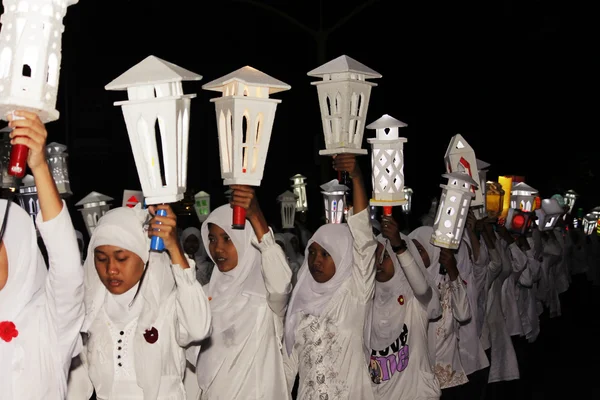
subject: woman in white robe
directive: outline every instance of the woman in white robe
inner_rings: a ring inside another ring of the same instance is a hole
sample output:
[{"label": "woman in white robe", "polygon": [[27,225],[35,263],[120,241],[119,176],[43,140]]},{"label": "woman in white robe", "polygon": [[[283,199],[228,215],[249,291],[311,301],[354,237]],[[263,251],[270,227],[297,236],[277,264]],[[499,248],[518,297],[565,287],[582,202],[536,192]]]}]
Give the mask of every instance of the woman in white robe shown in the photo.
[{"label": "woman in white robe", "polygon": [[260,209],[252,187],[232,184],[232,204],[245,208],[248,222],[243,230],[231,229],[233,211],[229,203],[214,210],[203,224],[201,232],[206,250],[215,265],[210,282],[205,288],[209,297],[213,318],[213,334],[203,343],[196,367],[198,382],[203,400],[289,399],[283,368],[282,347],[283,321],[291,288],[291,272],[284,253],[277,243]]},{"label": "woman in white robe", "polygon": [[16,400],[65,399],[70,361],[81,349],[81,339],[79,333],[84,317],[83,294],[83,272],[75,232],[65,203],[60,198],[45,158],[45,143],[47,135],[44,126],[35,114],[27,112],[17,112],[24,119],[11,122],[13,143],[25,144],[29,149],[28,165],[36,182],[40,210],[36,220],[38,230],[45,244],[49,257],[49,269],[45,264],[37,243],[37,235],[31,216],[16,204],[0,200],[0,226],[4,226],[4,232],[0,246],[0,399],[5,400]]},{"label": "woman in white robe", "polygon": [[319,399],[374,400],[367,368],[368,362],[365,356],[363,335],[366,310],[374,292],[374,257],[377,243],[373,235],[367,205],[367,199],[361,174],[353,154],[340,154],[333,159],[336,170],[348,171],[353,181],[353,199],[354,215],[350,216],[347,224],[328,224],[321,226],[309,241],[305,254],[305,260],[298,274],[298,280],[293,292],[285,324],[285,365],[290,392],[297,374],[299,375],[298,400]]},{"label": "woman in white robe", "polygon": [[[167,211],[167,217],[154,216],[148,225],[155,235],[163,238],[166,251],[161,253],[151,252],[146,222],[152,216],[138,204],[135,208],[122,207],[111,210],[101,217],[91,238],[84,267],[86,316],[82,331],[88,339],[81,357],[82,365],[73,372],[69,384],[69,399],[76,400],[89,399],[95,389],[97,400],[187,400],[183,380],[186,362],[186,347],[197,344],[210,333],[211,315],[208,300],[195,276],[194,261],[185,257],[177,237],[175,214],[167,204],[156,207]],[[194,347],[189,347],[189,355],[194,362],[197,354]],[[154,215],[155,207],[151,206],[150,210]]]}]

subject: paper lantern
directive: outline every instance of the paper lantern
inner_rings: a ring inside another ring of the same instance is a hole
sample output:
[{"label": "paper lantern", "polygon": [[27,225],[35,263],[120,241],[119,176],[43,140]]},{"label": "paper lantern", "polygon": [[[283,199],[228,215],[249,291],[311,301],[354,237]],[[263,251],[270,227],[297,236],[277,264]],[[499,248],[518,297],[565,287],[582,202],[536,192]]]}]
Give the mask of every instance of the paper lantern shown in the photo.
[{"label": "paper lantern", "polygon": [[535,214],[537,217],[537,221],[538,229],[542,231],[552,230],[556,227],[557,223],[561,218],[564,211],[557,200],[553,198],[548,199],[543,199],[541,202],[541,207],[535,210]]},{"label": "paper lantern", "polygon": [[334,179],[322,185],[321,184],[322,193],[324,197],[325,215],[326,223],[342,223],[346,202],[346,194],[349,189],[347,186],[340,184],[337,179]]},{"label": "paper lantern", "polygon": [[487,198],[486,200],[487,192],[487,184],[486,186],[487,179],[487,175],[488,169],[491,165],[483,160],[476,159],[477,166],[479,179],[479,187],[482,197],[483,201],[480,206],[474,206],[472,205],[475,216],[479,219],[484,219],[487,215]]},{"label": "paper lantern", "polygon": [[296,195],[290,191],[286,191],[280,195],[279,195],[277,199],[280,204],[281,210],[281,223],[283,229],[293,229],[294,225],[296,209]]},{"label": "paper lantern", "polygon": [[308,72],[308,76],[322,78],[322,80],[310,83],[317,87],[321,117],[326,148],[319,151],[319,155],[332,155],[344,153],[367,154],[367,150],[362,148],[362,141],[370,97],[371,88],[377,84],[367,81],[367,79],[382,78],[381,74],[345,55],[336,58]]},{"label": "paper lantern", "polygon": [[412,201],[413,190],[409,187],[405,186],[403,190],[405,197],[406,201],[407,202],[400,207],[402,207],[402,211],[406,214],[410,214],[411,211]]},{"label": "paper lantern", "polygon": [[30,216],[35,226],[36,219],[37,215],[40,209],[37,189],[33,175],[27,174],[22,181],[22,185],[19,187],[17,197],[20,205]]},{"label": "paper lantern", "polygon": [[566,204],[569,208],[569,209],[568,213],[572,213],[576,201],[579,196],[580,195],[573,190],[571,189],[564,194],[564,199]]},{"label": "paper lantern", "polygon": [[597,218],[595,219],[600,219],[600,206],[593,208],[590,212],[590,214],[594,215]]},{"label": "paper lantern", "polygon": [[17,186],[17,182],[15,176],[9,174],[9,165],[10,155],[12,147],[9,136],[13,129],[8,126],[0,130],[0,157],[1,179],[1,187],[4,189],[9,189],[15,191]]},{"label": "paper lantern", "polygon": [[210,196],[206,191],[201,191],[196,193],[194,197],[195,200],[194,207],[198,218],[201,223],[205,221],[208,217],[211,211],[210,204]]},{"label": "paper lantern", "polygon": [[81,206],[83,207],[79,210],[82,214],[89,236],[91,237],[99,219],[110,210],[110,204],[106,203],[114,199],[113,198],[94,191],[91,192],[77,203],[76,206]]},{"label": "paper lantern", "polygon": [[138,203],[142,203],[143,206],[144,204],[144,196],[142,191],[134,190],[124,190],[123,194],[123,198],[122,205],[124,207],[134,208]]},{"label": "paper lantern", "polygon": [[54,142],[52,142],[46,146],[47,161],[51,172],[59,193],[62,197],[66,198],[72,195],[69,178],[67,160],[68,155],[67,152],[67,146]]},{"label": "paper lantern", "polygon": [[508,211],[507,217],[504,225],[509,232],[514,234],[523,235],[530,229],[535,218],[535,213],[526,211],[516,208],[510,208]]},{"label": "paper lantern", "polygon": [[[215,105],[218,130],[221,175],[225,185],[237,184],[241,185],[260,186],[263,175],[276,109],[281,100],[269,98],[269,95],[288,90],[292,87],[250,66],[246,66],[204,85],[202,89],[221,92],[222,96],[211,100]],[[245,209],[235,206],[232,227],[236,229],[245,229]]]},{"label": "paper lantern", "polygon": [[305,181],[306,177],[299,174],[297,174],[290,178],[292,182],[291,188],[296,196],[296,212],[304,212],[308,210],[307,198],[306,189],[306,185]]},{"label": "paper lantern", "polygon": [[594,214],[588,213],[583,219],[583,230],[586,235],[590,235],[594,233],[596,231],[597,225],[598,220]]},{"label": "paper lantern", "polygon": [[472,189],[473,185],[477,188],[478,184],[471,176],[464,172],[451,172],[441,176],[447,178],[449,182],[445,185],[440,185],[442,192],[439,205],[434,222],[431,243],[437,246],[452,249],[457,249],[460,244],[469,208],[472,200],[476,196]]},{"label": "paper lantern", "polygon": [[530,212],[534,210],[535,199],[539,192],[535,189],[523,182],[513,182],[512,185],[510,199],[510,208],[517,208],[522,210],[526,212]]},{"label": "paper lantern", "polygon": [[503,211],[505,193],[500,183],[492,181],[488,181],[486,184],[486,212],[488,216],[492,218],[496,218],[500,217]]},{"label": "paper lantern", "polygon": [[451,138],[450,142],[445,154],[444,159],[447,173],[458,172],[466,173],[468,175],[477,183],[470,189],[475,196],[471,202],[472,207],[482,206],[484,203],[482,192],[485,189],[479,188],[480,182],[479,171],[477,165],[477,161],[474,150],[459,133]]},{"label": "paper lantern", "polygon": [[503,203],[502,211],[500,217],[502,219],[506,219],[508,212],[511,207],[510,203],[512,187],[512,176],[498,176],[498,182],[501,186],[504,192]]}]

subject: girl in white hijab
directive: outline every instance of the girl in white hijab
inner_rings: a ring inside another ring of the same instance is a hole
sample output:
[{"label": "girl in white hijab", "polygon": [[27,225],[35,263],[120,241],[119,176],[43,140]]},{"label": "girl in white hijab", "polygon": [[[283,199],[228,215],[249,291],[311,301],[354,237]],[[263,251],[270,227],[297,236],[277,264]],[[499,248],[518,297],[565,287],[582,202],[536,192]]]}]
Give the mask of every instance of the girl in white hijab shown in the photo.
[{"label": "girl in white hijab", "polygon": [[438,318],[441,314],[441,307],[436,285],[430,279],[426,267],[430,261],[428,257],[423,257],[414,241],[399,233],[398,226],[393,217],[383,216],[382,234],[377,237],[379,243],[377,249],[375,263],[377,267],[374,298],[365,325],[365,336],[370,355],[369,371],[371,376],[373,391],[376,399],[396,399],[400,400],[417,399],[439,399],[441,395],[439,383],[432,370],[428,345],[428,331],[429,319]]},{"label": "girl in white hijab", "polygon": [[[70,379],[70,399],[79,400],[90,398],[94,389],[98,400],[186,400],[186,394],[182,383],[185,365],[185,347],[203,340],[210,332],[211,316],[208,300],[194,273],[194,261],[186,258],[177,239],[175,214],[167,204],[156,207],[167,211],[167,217],[154,216],[150,223],[153,234],[163,239],[166,251],[162,253],[150,253],[150,242],[145,222],[151,217],[139,204],[134,208],[122,207],[111,210],[101,217],[91,238],[84,267],[86,316],[82,331],[87,335],[87,342],[82,353],[82,367],[88,372],[84,379]],[[154,215],[156,208],[151,206],[150,210]],[[190,355],[192,362],[197,353]],[[80,378],[85,374],[75,373]]]},{"label": "girl in white hijab", "polygon": [[363,343],[363,330],[367,306],[373,295],[375,270],[373,265],[376,245],[370,222],[367,198],[361,173],[352,154],[341,154],[334,157],[334,169],[341,171],[348,171],[353,181],[353,200],[354,214],[348,218],[348,224],[327,224],[319,228],[309,241],[305,254],[305,260],[298,274],[298,279],[291,298],[285,325],[285,362],[288,384],[291,392],[296,375],[299,375],[298,399],[326,399],[373,400]]},{"label": "girl in white hijab", "polygon": [[74,229],[66,205],[60,198],[45,158],[46,129],[37,116],[29,112],[16,112],[25,119],[11,121],[10,126],[15,128],[11,134],[12,144],[23,144],[29,148],[28,164],[36,183],[40,210],[36,219],[37,228],[45,244],[49,257],[49,269],[45,264],[37,243],[37,235],[31,217],[16,204],[0,199],[0,226],[4,227],[0,245],[0,399],[12,400],[64,399],[67,388],[67,377],[71,358],[82,349],[79,333],[84,318],[83,295],[83,273]]},{"label": "girl in white hijab", "polygon": [[[278,244],[261,211],[252,188],[244,185],[232,185],[231,204],[224,205],[214,210],[203,224],[201,231],[205,249],[216,266],[213,271],[210,282],[205,288],[209,297],[213,318],[213,331],[211,337],[203,342],[196,368],[199,386],[202,392],[201,399],[208,400],[289,399],[283,368],[282,351],[282,325],[291,289],[291,272],[284,253]],[[231,205],[239,205],[245,209],[248,221],[243,230],[234,230],[231,226],[233,211]]]},{"label": "girl in white hijab", "polygon": [[194,227],[189,227],[184,229],[181,235],[181,243],[185,253],[191,258],[195,260],[196,266],[196,275],[197,279],[201,284],[202,286],[207,285],[210,279],[214,265],[209,258],[203,243],[200,230]]}]

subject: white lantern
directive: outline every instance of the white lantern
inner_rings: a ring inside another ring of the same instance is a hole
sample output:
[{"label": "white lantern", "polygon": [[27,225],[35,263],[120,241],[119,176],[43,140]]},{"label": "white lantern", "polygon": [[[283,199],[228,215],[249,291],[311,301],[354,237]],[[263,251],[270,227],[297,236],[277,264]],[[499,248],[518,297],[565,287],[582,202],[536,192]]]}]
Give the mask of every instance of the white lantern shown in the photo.
[{"label": "white lantern", "polygon": [[554,228],[564,212],[557,199],[553,198],[548,199],[543,199],[541,202],[541,208],[534,210],[537,218],[538,229],[542,231],[550,230],[554,229]]},{"label": "white lantern", "polygon": [[84,207],[79,210],[82,214],[89,236],[91,237],[99,219],[110,210],[110,204],[106,203],[114,199],[113,198],[94,191],[91,192],[75,205]]},{"label": "white lantern", "polygon": [[54,142],[52,142],[46,146],[47,161],[59,193],[62,197],[68,197],[72,195],[68,173],[67,158],[68,154],[66,152],[68,146]]},{"label": "white lantern", "polygon": [[125,207],[134,208],[138,203],[142,203],[144,206],[144,196],[142,191],[136,190],[124,190],[123,195],[122,206]]},{"label": "white lantern", "polygon": [[466,222],[468,210],[475,195],[471,189],[479,185],[471,176],[464,172],[453,172],[441,175],[449,180],[447,185],[440,185],[442,192],[439,205],[433,227],[433,231],[431,243],[439,247],[451,249],[456,249],[459,247]]},{"label": "white lantern", "polygon": [[334,179],[322,185],[321,184],[322,193],[324,197],[325,214],[326,222],[329,223],[342,223],[345,209],[346,201],[345,197],[347,192],[349,189],[347,186],[340,184],[337,179]]},{"label": "white lantern", "polygon": [[322,81],[312,82],[317,88],[326,149],[318,151],[320,155],[332,155],[344,153],[367,154],[367,150],[362,148],[362,141],[370,97],[371,88],[377,84],[369,82],[365,79],[382,78],[381,74],[345,55],[343,55],[309,72],[308,76],[322,78]]},{"label": "white lantern", "polygon": [[207,192],[201,191],[196,193],[194,197],[195,202],[194,203],[194,207],[198,218],[201,223],[205,221],[208,217],[211,211],[210,204],[210,196]]},{"label": "white lantern", "polygon": [[23,178],[22,182],[22,186],[20,186],[17,197],[22,208],[27,211],[31,218],[35,226],[36,217],[40,209],[37,189],[34,178],[33,176],[28,174]]},{"label": "white lantern", "polygon": [[306,177],[299,174],[297,174],[290,178],[293,182],[291,186],[296,197],[296,212],[304,212],[308,210],[306,190],[306,185],[305,181]]},{"label": "white lantern", "polygon": [[131,144],[137,170],[147,205],[166,203],[174,203],[182,199],[186,190],[190,107],[191,100],[196,94],[183,95],[182,81],[191,81],[203,79],[200,75],[153,56],[148,57],[108,84],[105,90],[127,90],[128,100],[113,103],[117,106],[121,106]]},{"label": "white lantern", "polygon": [[402,211],[406,214],[410,214],[411,210],[412,200],[413,190],[409,187],[405,186],[403,190],[406,201],[407,202],[400,207],[402,207]]},{"label": "white lantern", "polygon": [[57,97],[61,57],[61,40],[64,29],[63,20],[68,6],[76,4],[79,0],[3,0],[4,12],[1,18],[2,29],[0,35],[0,118],[6,118],[7,113],[17,110],[28,110],[36,113],[44,123],[59,119],[59,112],[55,109]]},{"label": "white lantern", "polygon": [[4,189],[11,189],[12,191],[16,190],[17,184],[15,176],[9,174],[9,167],[10,155],[12,147],[10,143],[10,133],[13,129],[8,126],[0,130],[0,158],[1,180],[1,187]]},{"label": "white lantern", "polygon": [[484,203],[484,198],[481,190],[485,191],[485,185],[483,188],[479,187],[480,183],[479,171],[477,165],[477,161],[474,150],[460,134],[457,134],[452,137],[444,157],[447,173],[456,172],[462,172],[467,174],[478,184],[470,189],[475,196],[471,202],[472,207],[482,206]]},{"label": "white lantern", "polygon": [[521,209],[522,211],[529,212],[533,211],[535,204],[535,199],[538,195],[538,191],[528,185],[524,182],[513,182],[511,191],[510,200],[510,208]]},{"label": "white lantern", "polygon": [[598,220],[594,214],[588,213],[583,219],[583,231],[584,231],[586,235],[590,235],[595,232],[597,225]]},{"label": "white lantern", "polygon": [[590,212],[590,214],[592,214],[597,218],[595,219],[600,219],[600,206],[593,208]]},{"label": "white lantern", "polygon": [[573,189],[567,191],[564,195],[564,199],[566,203],[569,207],[569,212],[567,213],[572,214],[574,206],[576,201],[579,196],[579,194],[574,191]]},{"label": "white lantern", "polygon": [[403,169],[404,165],[403,148],[403,144],[408,140],[399,136],[399,128],[408,126],[404,123],[386,114],[380,118],[367,126],[367,129],[376,129],[376,137],[367,139],[372,146],[371,160],[372,168],[373,197],[370,201],[371,205],[388,207],[392,206],[403,205],[407,203],[404,191],[404,174]]},{"label": "white lantern", "polygon": [[487,215],[487,175],[488,169],[491,165],[483,160],[476,159],[478,174],[480,180],[480,184],[479,186],[483,201],[483,204],[474,208],[473,210],[476,217],[479,219],[485,218]]},{"label": "white lantern", "polygon": [[278,196],[277,200],[280,202],[281,212],[281,223],[283,229],[294,229],[294,224],[296,209],[296,205],[297,197],[292,191],[286,191]]}]

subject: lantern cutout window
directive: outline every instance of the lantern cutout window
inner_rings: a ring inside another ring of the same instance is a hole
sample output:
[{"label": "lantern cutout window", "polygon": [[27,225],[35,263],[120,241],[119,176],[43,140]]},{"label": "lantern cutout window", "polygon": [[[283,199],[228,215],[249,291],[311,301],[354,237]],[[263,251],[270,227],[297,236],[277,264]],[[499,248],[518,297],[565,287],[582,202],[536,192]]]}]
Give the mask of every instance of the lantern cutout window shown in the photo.
[{"label": "lantern cutout window", "polygon": [[12,191],[16,190],[17,182],[15,176],[9,174],[9,167],[10,155],[12,147],[10,143],[10,134],[13,130],[8,126],[0,130],[0,158],[1,180],[1,187],[4,189],[11,189]]},{"label": "lantern cutout window", "polygon": [[277,197],[277,199],[280,204],[281,210],[281,225],[283,229],[293,229],[295,220],[296,206],[297,197],[292,191],[286,191]]},{"label": "lantern cutout window", "polygon": [[530,186],[523,182],[513,182],[512,184],[510,200],[510,208],[522,209],[522,211],[529,212],[533,211],[535,208],[535,202],[538,195],[538,191]]},{"label": "lantern cutout window", "polygon": [[598,219],[593,215],[593,214],[589,213],[584,216],[582,223],[583,221],[583,230],[586,235],[590,235],[592,234],[596,231]]},{"label": "lantern cutout window", "polygon": [[471,207],[484,206],[484,200],[482,192],[484,189],[479,187],[480,183],[479,171],[474,150],[460,134],[455,134],[451,139],[445,154],[444,159],[447,173],[458,172],[464,173],[470,176],[477,184],[471,188],[472,193],[475,195],[471,203]]},{"label": "lantern cutout window", "polygon": [[401,206],[402,207],[402,211],[406,214],[410,214],[411,210],[412,200],[413,190],[409,187],[405,186],[403,190],[406,202],[406,203]]},{"label": "lantern cutout window", "polygon": [[54,142],[52,142],[46,146],[47,161],[51,172],[59,193],[63,197],[68,197],[72,195],[69,178],[67,162],[67,146]]},{"label": "lantern cutout window", "polygon": [[505,191],[500,183],[492,181],[488,181],[486,184],[486,194],[485,198],[486,202],[486,212],[489,217],[494,218],[498,218],[502,215],[504,204]]},{"label": "lantern cutout window", "polygon": [[381,78],[381,74],[345,55],[343,55],[326,63],[309,72],[307,76],[322,78],[321,81],[311,82],[317,89],[326,149],[320,150],[319,155],[331,155],[344,153],[367,154],[367,150],[361,148],[371,89],[375,84],[366,79]]},{"label": "lantern cutout window", "polygon": [[51,1],[47,0],[30,0],[24,1],[4,0],[4,13],[1,17],[0,46],[0,115],[3,119],[9,113],[18,109],[35,112],[45,124],[59,119],[59,112],[55,109],[57,97],[60,65],[61,61],[61,42],[64,29],[63,20],[69,6],[76,4],[78,0]]},{"label": "lantern cutout window", "polygon": [[506,229],[511,233],[520,235],[524,235],[531,227],[535,217],[535,212],[529,212],[516,208],[510,208],[507,215],[506,219],[505,224]]},{"label": "lantern cutout window", "polygon": [[115,102],[114,106],[121,106],[127,129],[140,182],[147,204],[174,203],[183,199],[186,188],[190,110],[191,100],[196,94],[183,94],[182,81],[200,81],[201,76],[154,56],[149,56],[108,84],[105,90],[127,90],[128,100]]},{"label": "lantern cutout window", "polygon": [[40,209],[39,204],[37,188],[35,182],[34,177],[28,174],[22,179],[22,184],[19,188],[17,197],[20,205],[24,210],[26,210],[32,219],[35,226],[35,221]]},{"label": "lantern cutout window", "polygon": [[537,218],[538,229],[542,231],[551,230],[555,228],[562,215],[564,212],[557,199],[552,198],[548,199],[543,199],[541,202],[541,207],[535,210],[535,214]]},{"label": "lantern cutout window", "polygon": [[218,132],[222,179],[224,179],[224,185],[239,184],[254,186],[260,186],[263,175],[276,109],[281,100],[269,98],[269,95],[291,89],[289,85],[249,66],[246,66],[204,85],[202,89],[221,92],[222,96],[210,100],[215,103]]},{"label": "lantern cutout window", "polygon": [[124,207],[134,208],[138,203],[144,204],[144,196],[142,191],[134,190],[124,190],[123,194],[123,198],[122,205]]},{"label": "lantern cutout window", "polygon": [[441,175],[449,180],[446,185],[440,185],[442,192],[436,216],[434,222],[431,243],[437,246],[455,250],[459,247],[463,232],[466,222],[468,210],[475,195],[472,190],[473,185],[477,188],[478,184],[471,176],[464,172],[453,172]]},{"label": "lantern cutout window", "polygon": [[373,197],[370,201],[370,205],[381,206],[392,206],[403,205],[407,202],[404,191],[404,168],[403,145],[407,140],[399,136],[399,128],[407,126],[406,124],[386,114],[380,118],[367,126],[367,129],[374,129],[376,132],[376,137],[367,139],[372,147],[371,157],[372,171]]},{"label": "lantern cutout window", "polygon": [[210,194],[204,191],[200,191],[194,195],[194,201],[195,199],[194,207],[198,218],[201,223],[205,221],[208,217],[211,211],[210,204]]},{"label": "lantern cutout window", "polygon": [[91,237],[99,219],[110,210],[110,204],[106,203],[114,199],[113,198],[97,192],[93,191],[86,196],[75,205],[83,207],[79,210],[82,214],[89,236]]},{"label": "lantern cutout window", "polygon": [[579,196],[579,194],[574,191],[573,189],[567,191],[564,195],[564,199],[566,203],[566,204],[569,208],[569,211],[570,215],[573,211],[574,206],[576,201]]},{"label": "lantern cutout window", "polygon": [[342,223],[346,204],[346,194],[349,189],[347,186],[340,184],[337,179],[334,179],[320,186],[324,197],[325,215],[326,223]]},{"label": "lantern cutout window", "polygon": [[304,212],[308,210],[307,198],[306,191],[306,185],[305,181],[306,177],[299,174],[297,174],[290,178],[292,182],[291,188],[296,196],[296,212]]}]

